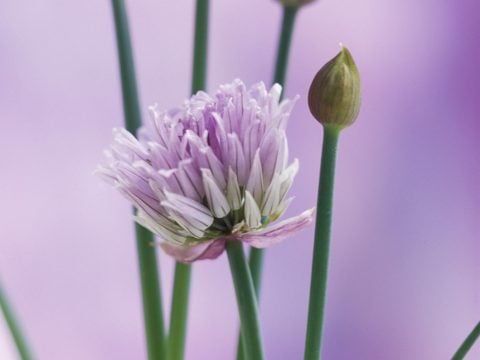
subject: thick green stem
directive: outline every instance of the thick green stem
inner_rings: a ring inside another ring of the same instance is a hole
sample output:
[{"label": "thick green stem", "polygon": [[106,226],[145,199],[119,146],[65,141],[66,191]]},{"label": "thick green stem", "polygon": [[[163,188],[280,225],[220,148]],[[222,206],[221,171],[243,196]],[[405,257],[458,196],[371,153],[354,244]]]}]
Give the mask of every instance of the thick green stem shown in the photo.
[{"label": "thick green stem", "polygon": [[[191,265],[181,263],[177,263],[175,268],[174,287],[172,300],[169,337],[168,346],[168,360],[181,360],[184,358],[188,311],[189,294],[191,274]],[[208,36],[209,0],[197,0],[194,31],[194,49],[191,90],[192,94],[200,90],[205,90],[206,86],[207,60]]]},{"label": "thick green stem", "polygon": [[4,292],[0,283],[0,307],[4,315],[6,322],[16,346],[21,360],[29,360],[33,359],[29,347],[18,322]]},{"label": "thick green stem", "polygon": [[317,209],[315,231],[315,236],[312,267],[307,331],[306,338],[304,360],[318,360],[320,356],[326,294],[331,228],[334,184],[335,166],[338,140],[340,131],[338,127],[329,125],[325,125],[319,185],[317,204]]},{"label": "thick green stem", "polygon": [[[292,36],[298,7],[287,6],[283,8],[283,17],[277,51],[275,70],[273,79],[273,83],[278,83],[284,87],[286,76]],[[252,248],[250,252],[249,265],[256,293],[257,299],[259,299],[261,283],[261,277],[263,265],[264,249]],[[244,360],[245,358],[242,343],[242,336],[240,333],[237,349],[237,360]],[[284,91],[282,91],[282,96],[283,98]]]},{"label": "thick green stem", "polygon": [[255,294],[254,286],[249,267],[244,254],[241,241],[234,241],[227,242],[226,248],[237,299],[237,304],[239,311],[241,327],[241,332],[243,336],[243,347],[247,359],[256,360],[263,360],[264,356],[261,333],[258,316],[257,300]]},{"label": "thick green stem", "polygon": [[184,358],[188,308],[191,272],[191,265],[181,263],[177,263],[175,269],[174,284],[171,309],[170,327],[168,341],[168,360],[181,360]]},{"label": "thick green stem", "polygon": [[[154,237],[152,233],[137,224],[136,229],[136,238],[142,293],[144,317],[144,322],[148,356],[149,360],[159,360],[164,358],[165,352],[165,344],[164,323],[156,251],[153,245]],[[124,113],[126,128],[134,135],[141,124],[141,116],[132,50],[125,4],[123,0],[112,0],[112,4],[115,24],[116,35],[121,78]]]},{"label": "thick green stem", "polygon": [[480,336],[480,321],[474,328],[464,341],[452,358],[452,360],[460,360],[464,359],[466,355]]},{"label": "thick green stem", "polygon": [[285,86],[285,82],[289,56],[291,41],[298,7],[292,6],[286,6],[283,10],[283,18],[280,37],[278,45],[274,78],[273,82],[281,84],[283,86]]}]

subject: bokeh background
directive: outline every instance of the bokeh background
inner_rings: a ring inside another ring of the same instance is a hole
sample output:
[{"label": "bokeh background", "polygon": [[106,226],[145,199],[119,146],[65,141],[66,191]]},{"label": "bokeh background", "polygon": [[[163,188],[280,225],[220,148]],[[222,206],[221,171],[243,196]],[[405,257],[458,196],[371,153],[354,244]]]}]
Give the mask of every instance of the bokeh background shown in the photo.
[{"label": "bokeh background", "polygon": [[[324,352],[324,359],[436,360],[449,358],[480,317],[480,121],[480,29],[478,0],[401,0],[320,0],[300,11],[294,35],[286,94],[302,96],[289,122],[290,156],[300,158],[301,169],[291,193],[297,196],[288,214],[294,214],[314,205],[323,131],[307,112],[306,99],[309,84],[316,71],[339,50],[339,41],[349,45],[363,77],[363,107],[357,123],[343,133],[339,151]],[[114,34],[109,1],[46,1],[4,0],[0,2],[0,197],[0,275],[27,333],[38,360],[143,359],[145,355],[137,267],[129,204],[92,174],[111,138],[111,128],[123,124]],[[164,109],[180,103],[188,95],[190,86],[194,1],[127,1],[134,46],[142,106],[147,116],[147,106],[156,102]],[[210,91],[238,76],[249,84],[262,80],[270,83],[282,9],[272,0],[212,1],[208,83]],[[313,227],[267,251],[261,313],[268,359],[302,359],[306,319]],[[199,262],[194,265],[186,359],[233,359],[238,324],[235,301],[225,255],[218,260]],[[173,261],[160,254],[165,306],[168,310],[171,292]],[[4,325],[0,321],[0,359],[16,359]],[[478,344],[468,359],[480,358]]]}]

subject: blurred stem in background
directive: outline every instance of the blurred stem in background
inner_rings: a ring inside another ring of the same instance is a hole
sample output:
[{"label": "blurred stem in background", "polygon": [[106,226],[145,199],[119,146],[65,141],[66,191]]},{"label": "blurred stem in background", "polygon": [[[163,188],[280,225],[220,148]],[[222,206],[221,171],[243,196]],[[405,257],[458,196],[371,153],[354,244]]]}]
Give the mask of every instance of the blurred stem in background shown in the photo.
[{"label": "blurred stem in background", "polygon": [[5,294],[0,283],[0,307],[4,315],[5,320],[13,339],[19,354],[20,359],[25,360],[29,360],[33,359],[28,345],[18,322],[16,318]]},{"label": "blurred stem in background", "polygon": [[284,87],[286,82],[286,76],[288,65],[289,56],[293,31],[298,10],[298,6],[283,6],[283,17],[279,42],[278,44],[276,62],[273,83],[278,83]]},{"label": "blurred stem in background", "polygon": [[[184,359],[189,297],[191,277],[191,265],[187,264],[177,263],[175,268],[174,285],[172,298],[168,348],[168,360],[180,360]],[[200,90],[205,90],[206,86],[208,36],[209,0],[197,0],[194,31],[194,49],[191,90],[192,94]]]},{"label": "blurred stem in background", "polygon": [[[143,303],[145,332],[147,345],[148,360],[159,360],[164,359],[165,351],[165,341],[163,313],[156,249],[153,245],[154,241],[154,234],[135,223],[137,248]],[[141,115],[136,80],[134,64],[126,10],[124,0],[112,0],[120,69],[125,122],[127,130],[134,135],[141,124]]]},{"label": "blurred stem in background", "polygon": [[[298,10],[298,6],[283,6],[283,17],[277,51],[276,62],[274,74],[273,83],[277,83],[283,86],[282,94],[282,98],[284,93],[286,76],[292,36],[296,17]],[[250,251],[249,261],[249,265],[257,300],[258,301],[260,295],[261,281],[261,276],[263,264],[264,250],[252,247]],[[240,333],[237,349],[237,360],[245,360],[244,351],[242,344],[242,336]]]},{"label": "blurred stem in background", "polygon": [[460,360],[464,359],[466,355],[480,336],[480,322],[478,322],[476,326],[474,328],[461,345],[457,351],[452,358],[452,360]]}]

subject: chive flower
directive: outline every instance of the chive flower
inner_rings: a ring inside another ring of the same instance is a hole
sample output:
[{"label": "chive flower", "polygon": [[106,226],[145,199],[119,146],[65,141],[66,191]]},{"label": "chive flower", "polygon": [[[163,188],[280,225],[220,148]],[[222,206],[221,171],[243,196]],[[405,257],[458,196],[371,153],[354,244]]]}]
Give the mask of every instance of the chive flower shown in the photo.
[{"label": "chive flower", "polygon": [[276,84],[268,91],[262,82],[248,88],[238,79],[229,84],[221,86],[214,96],[201,91],[194,95],[180,107],[161,112],[156,105],[150,108],[152,116],[149,122],[138,131],[138,139],[124,129],[114,129],[114,142],[106,152],[107,164],[99,167],[98,173],[128,199],[137,210],[134,220],[160,237],[160,245],[164,251],[179,261],[188,263],[200,259],[214,259],[224,251],[226,240],[237,240],[258,248],[263,248],[278,242],[304,228],[311,222],[314,209],[310,209],[297,216],[273,224],[286,210],[292,199],[286,196],[299,169],[299,163],[297,159],[288,165],[288,146],[285,130],[290,114],[297,99],[280,101],[281,86]]}]

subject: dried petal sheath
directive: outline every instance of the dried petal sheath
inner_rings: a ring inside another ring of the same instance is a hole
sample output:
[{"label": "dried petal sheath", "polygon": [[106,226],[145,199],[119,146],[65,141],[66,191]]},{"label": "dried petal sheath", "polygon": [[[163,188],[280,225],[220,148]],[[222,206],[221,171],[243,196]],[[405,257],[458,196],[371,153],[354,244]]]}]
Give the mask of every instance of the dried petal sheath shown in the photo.
[{"label": "dried petal sheath", "polygon": [[161,247],[178,261],[191,262],[200,259],[210,259],[218,257],[223,251],[227,240],[240,240],[257,247],[266,247],[304,228],[312,220],[312,210],[269,228],[269,224],[279,218],[290,202],[286,195],[298,170],[298,160],[288,166],[288,150],[285,126],[296,99],[279,102],[281,87],[275,84],[269,92],[262,82],[247,89],[239,79],[221,87],[213,97],[200,91],[181,107],[162,112],[155,107],[151,108],[152,120],[140,130],[138,140],[124,129],[114,129],[114,143],[106,153],[107,165],[100,167],[98,171],[101,176],[117,188],[137,209],[136,221],[156,234],[162,239]]}]

